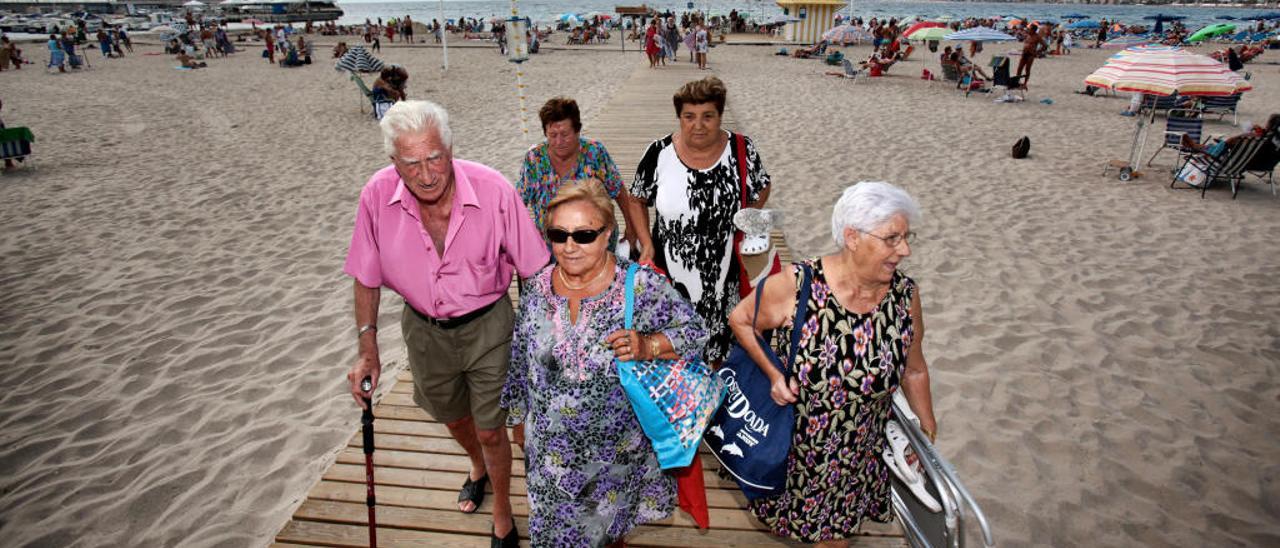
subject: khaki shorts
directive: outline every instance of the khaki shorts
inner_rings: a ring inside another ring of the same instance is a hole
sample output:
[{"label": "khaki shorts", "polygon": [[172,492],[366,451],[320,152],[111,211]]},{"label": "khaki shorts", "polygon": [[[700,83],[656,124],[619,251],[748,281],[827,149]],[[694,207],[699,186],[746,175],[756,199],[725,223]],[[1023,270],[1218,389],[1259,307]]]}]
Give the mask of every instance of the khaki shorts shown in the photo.
[{"label": "khaki shorts", "polygon": [[507,378],[514,317],[514,310],[508,297],[503,296],[484,314],[464,325],[451,329],[444,329],[421,319],[409,305],[405,304],[401,321],[403,337],[407,347],[409,364],[414,380],[414,402],[441,423],[449,423],[471,416],[479,430],[491,430],[505,427],[507,414],[500,406],[500,396]]}]

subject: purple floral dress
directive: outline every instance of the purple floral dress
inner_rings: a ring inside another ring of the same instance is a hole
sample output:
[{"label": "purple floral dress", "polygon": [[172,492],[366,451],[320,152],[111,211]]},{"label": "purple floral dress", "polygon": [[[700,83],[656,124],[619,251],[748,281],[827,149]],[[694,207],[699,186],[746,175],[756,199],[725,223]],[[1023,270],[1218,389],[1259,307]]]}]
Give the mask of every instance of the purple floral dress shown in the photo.
[{"label": "purple floral dress", "polygon": [[[515,326],[510,367],[500,404],[509,411],[509,425],[526,422],[525,456],[530,513],[529,532],[532,546],[602,546],[617,541],[637,525],[663,519],[672,513],[676,496],[674,479],[661,471],[654,451],[642,430],[620,384],[613,354],[604,339],[624,326],[624,285],[629,262],[617,261],[613,282],[604,293],[581,300],[577,324],[570,322],[568,300],[552,292],[553,265],[542,270],[526,283]],[[658,273],[642,267],[637,274],[633,324],[639,332],[663,332],[682,356],[692,359],[702,354],[708,336],[696,311]]]},{"label": "purple floral dress", "polygon": [[[813,270],[808,312],[794,364],[788,366],[800,385],[795,411],[792,447],[788,457],[786,491],[780,496],[752,501],[751,510],[775,534],[808,543],[852,537],[864,518],[885,523],[891,519],[888,469],[881,459],[893,391],[898,389],[915,331],[909,312],[915,293],[914,281],[897,271],[893,276],[888,293],[874,310],[863,315],[846,310],[833,296],[819,259],[806,262]],[[773,343],[779,356],[788,356],[793,320],[789,318],[784,326],[774,331]],[[794,264],[798,287],[804,277]]]}]

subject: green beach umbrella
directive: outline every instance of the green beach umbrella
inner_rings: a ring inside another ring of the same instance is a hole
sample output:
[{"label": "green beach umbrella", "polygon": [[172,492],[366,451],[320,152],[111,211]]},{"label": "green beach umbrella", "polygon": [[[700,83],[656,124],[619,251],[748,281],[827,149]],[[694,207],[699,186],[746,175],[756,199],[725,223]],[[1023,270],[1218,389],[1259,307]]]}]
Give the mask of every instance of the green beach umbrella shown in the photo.
[{"label": "green beach umbrella", "polygon": [[1229,33],[1234,32],[1236,28],[1235,24],[1223,23],[1219,23],[1209,25],[1197,31],[1187,38],[1186,42],[1196,42]]},{"label": "green beach umbrella", "polygon": [[943,27],[930,27],[928,28],[922,28],[911,34],[907,38],[914,41],[940,41],[945,39],[945,37],[953,32],[951,29]]}]

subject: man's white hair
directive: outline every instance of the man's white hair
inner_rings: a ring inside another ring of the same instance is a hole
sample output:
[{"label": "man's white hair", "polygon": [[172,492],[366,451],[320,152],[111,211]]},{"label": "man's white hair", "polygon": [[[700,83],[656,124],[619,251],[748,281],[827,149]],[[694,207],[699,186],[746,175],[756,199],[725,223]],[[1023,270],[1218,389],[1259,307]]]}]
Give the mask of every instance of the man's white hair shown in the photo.
[{"label": "man's white hair", "polygon": [[407,100],[397,102],[386,111],[380,123],[386,154],[395,155],[395,140],[403,135],[414,134],[421,134],[433,129],[437,131],[440,139],[446,149],[452,149],[452,137],[446,109],[433,102],[422,100]]},{"label": "man's white hair", "polygon": [[921,217],[918,203],[904,190],[886,182],[872,181],[862,181],[848,187],[834,207],[832,217],[832,237],[837,246],[844,247],[844,234],[847,227],[866,233],[871,232],[897,215],[905,216],[909,224],[914,225],[920,221]]}]

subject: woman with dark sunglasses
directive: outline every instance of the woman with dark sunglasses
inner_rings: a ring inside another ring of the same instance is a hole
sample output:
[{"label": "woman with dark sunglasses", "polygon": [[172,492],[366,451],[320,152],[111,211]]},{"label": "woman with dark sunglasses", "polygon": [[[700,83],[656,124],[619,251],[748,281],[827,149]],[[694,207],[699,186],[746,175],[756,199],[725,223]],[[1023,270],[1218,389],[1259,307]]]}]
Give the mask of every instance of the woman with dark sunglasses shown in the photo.
[{"label": "woman with dark sunglasses", "polygon": [[615,360],[694,359],[702,353],[708,336],[696,311],[655,271],[642,267],[635,278],[634,330],[623,330],[626,274],[630,263],[607,251],[609,236],[616,229],[613,204],[599,180],[589,179],[562,185],[547,207],[546,234],[556,261],[525,281],[515,324],[508,377],[501,400],[511,426],[529,424],[527,429],[517,428],[515,438],[524,447],[530,510],[529,531],[532,546],[602,546],[619,543],[634,526],[667,518],[677,501],[674,477],[663,473],[649,439],[645,436],[620,383]]}]

